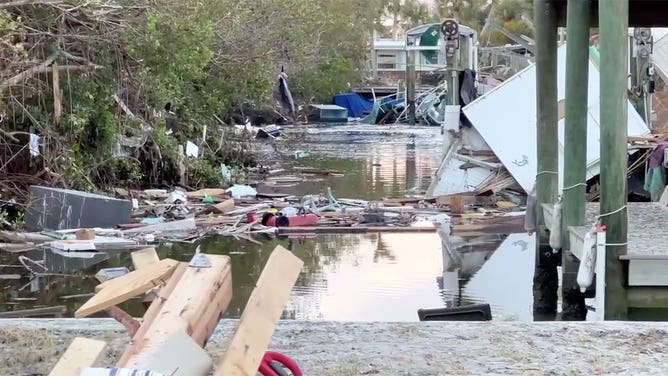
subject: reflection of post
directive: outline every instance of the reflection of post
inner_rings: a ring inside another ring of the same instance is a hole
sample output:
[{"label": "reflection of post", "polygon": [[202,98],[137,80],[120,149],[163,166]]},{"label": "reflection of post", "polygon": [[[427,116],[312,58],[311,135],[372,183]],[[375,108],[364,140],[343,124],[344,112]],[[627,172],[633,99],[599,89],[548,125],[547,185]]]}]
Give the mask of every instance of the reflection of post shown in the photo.
[{"label": "reflection of post", "polygon": [[536,75],[537,149],[538,153],[536,183],[536,262],[534,280],[534,314],[541,314],[556,315],[557,307],[558,272],[559,255],[554,253],[550,247],[548,234],[543,216],[542,204],[555,202],[557,194],[558,180],[558,153],[557,142],[558,138],[557,117],[557,14],[552,0],[534,0],[534,14],[536,49]]},{"label": "reflection of post", "polygon": [[416,157],[416,153],[415,136],[414,134],[410,136],[410,142],[406,146],[405,174],[405,181],[406,185],[404,189],[409,190],[413,189],[416,185],[417,170]]}]

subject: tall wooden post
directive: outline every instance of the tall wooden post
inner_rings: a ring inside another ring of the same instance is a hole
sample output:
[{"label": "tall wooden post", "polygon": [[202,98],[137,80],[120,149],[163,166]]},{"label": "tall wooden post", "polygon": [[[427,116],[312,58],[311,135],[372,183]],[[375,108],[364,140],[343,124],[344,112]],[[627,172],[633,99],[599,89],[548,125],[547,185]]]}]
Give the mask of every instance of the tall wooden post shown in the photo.
[{"label": "tall wooden post", "polygon": [[562,319],[586,319],[586,308],[584,304],[584,295],[579,292],[576,280],[579,263],[570,251],[568,226],[581,226],[585,224],[586,184],[586,174],[588,86],[590,0],[569,0],[567,4],[567,37],[565,119],[564,166],[562,233],[562,243],[563,247],[562,258],[562,292],[563,302]]},{"label": "tall wooden post", "polygon": [[537,227],[536,238],[536,266],[534,278],[534,312],[540,314],[556,314],[558,281],[557,266],[560,260],[549,245],[549,235],[546,228],[541,203],[554,203],[557,197],[558,179],[558,148],[557,57],[557,15],[554,5],[551,0],[534,0],[534,15],[536,50],[536,92],[537,114],[537,141],[536,212]]},{"label": "tall wooden post", "polygon": [[628,314],[628,305],[625,287],[625,274],[619,256],[627,253],[627,212],[626,208],[627,184],[626,170],[628,161],[627,146],[627,70],[628,0],[607,0],[599,2],[600,45],[601,55],[600,63],[601,77],[600,83],[601,93],[601,133],[600,137],[601,163],[600,179],[601,183],[600,209],[602,223],[607,227],[606,242],[605,320],[625,320]]},{"label": "tall wooden post", "polygon": [[409,125],[415,125],[416,121],[415,100],[415,82],[416,78],[415,65],[415,51],[411,49],[407,49],[406,52],[406,104],[408,112],[408,119]]}]

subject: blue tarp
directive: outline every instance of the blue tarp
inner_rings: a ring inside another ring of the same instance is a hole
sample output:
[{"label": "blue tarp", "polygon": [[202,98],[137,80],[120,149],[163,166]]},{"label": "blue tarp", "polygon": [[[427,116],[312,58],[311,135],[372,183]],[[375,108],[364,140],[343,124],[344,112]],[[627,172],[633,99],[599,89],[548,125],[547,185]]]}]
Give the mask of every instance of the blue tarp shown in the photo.
[{"label": "blue tarp", "polygon": [[348,109],[348,117],[362,117],[371,112],[373,107],[373,103],[367,100],[358,94],[356,93],[342,93],[334,96],[333,100],[334,104]]}]

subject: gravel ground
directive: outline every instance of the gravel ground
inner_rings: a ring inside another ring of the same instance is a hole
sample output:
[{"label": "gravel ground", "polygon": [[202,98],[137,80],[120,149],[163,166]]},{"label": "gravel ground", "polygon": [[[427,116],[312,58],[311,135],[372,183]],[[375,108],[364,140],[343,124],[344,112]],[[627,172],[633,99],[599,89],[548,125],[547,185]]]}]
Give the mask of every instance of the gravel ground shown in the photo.
[{"label": "gravel ground", "polygon": [[[668,367],[663,365],[668,349],[668,323],[613,322],[597,323],[538,322],[534,323],[498,322],[471,323],[463,322],[437,323],[361,323],[280,321],[272,340],[271,349],[288,354],[298,362],[306,375],[335,376],[362,375],[560,375],[605,374],[666,375]],[[119,324],[107,319],[22,319],[18,320],[0,320],[0,375],[46,375],[73,337],[80,336],[106,340],[110,346],[103,363],[110,366],[129,339]],[[236,325],[237,320],[223,320],[206,348],[215,360],[221,356]]]}]

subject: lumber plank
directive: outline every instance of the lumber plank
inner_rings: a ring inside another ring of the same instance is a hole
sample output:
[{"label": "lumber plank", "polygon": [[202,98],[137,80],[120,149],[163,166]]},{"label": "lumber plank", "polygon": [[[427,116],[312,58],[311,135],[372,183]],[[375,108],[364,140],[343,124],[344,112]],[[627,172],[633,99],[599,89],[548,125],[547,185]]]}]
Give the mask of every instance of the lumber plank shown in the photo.
[{"label": "lumber plank", "polygon": [[176,268],[167,284],[157,292],[157,296],[151,303],[143,318],[139,328],[132,338],[131,342],[126,348],[124,352],[120,357],[117,363],[117,366],[123,367],[129,358],[135,351],[137,347],[141,344],[143,338],[150,327],[150,325],[155,319],[160,312],[166,301],[179,283],[188,266],[186,262],[180,262]]},{"label": "lumber plank", "polygon": [[49,376],[69,376],[80,375],[82,370],[93,365],[98,362],[102,355],[106,346],[106,342],[80,337],[76,337],[62,356],[49,374]]},{"label": "lumber plank", "polygon": [[75,313],[76,318],[85,317],[105,309],[123,302],[129,299],[144,293],[161,284],[165,284],[179,263],[171,259],[165,259],[154,264],[142,269],[133,271],[120,277],[110,280],[105,283],[105,287],[80,307]]},{"label": "lumber plank", "polygon": [[214,376],[255,376],[282,312],[290,297],[291,291],[303,266],[303,261],[298,258],[291,252],[278,245],[271,254],[251,295],[240,320],[239,325],[227,350],[220,362],[215,372]]},{"label": "lumber plank", "polygon": [[206,344],[208,339],[212,334],[219,321],[221,316],[227,309],[232,298],[233,292],[232,276],[231,273],[227,273],[226,277],[219,288],[214,298],[200,319],[199,323],[195,327],[192,334],[193,340],[201,346],[204,347]]},{"label": "lumber plank", "polygon": [[135,270],[141,269],[147,266],[151,265],[160,261],[155,248],[154,247],[151,247],[140,250],[131,253],[131,257],[133,264]]},{"label": "lumber plank", "polygon": [[137,339],[137,343],[132,352],[127,359],[124,366],[129,368],[139,365],[145,356],[164,343],[175,330],[184,329],[190,336],[209,306],[214,299],[220,287],[231,272],[231,262],[229,256],[205,254],[211,264],[211,268],[198,268],[189,266],[170,295],[161,308],[159,313],[152,321],[143,336]]}]

